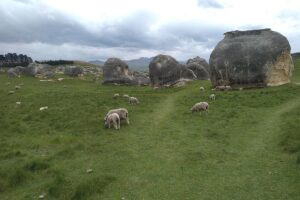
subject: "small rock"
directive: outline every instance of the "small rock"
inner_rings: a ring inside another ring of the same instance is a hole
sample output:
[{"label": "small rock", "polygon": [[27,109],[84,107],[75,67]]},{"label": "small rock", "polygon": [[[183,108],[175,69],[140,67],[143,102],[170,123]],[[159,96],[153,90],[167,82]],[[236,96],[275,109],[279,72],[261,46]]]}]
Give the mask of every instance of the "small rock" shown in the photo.
[{"label": "small rock", "polygon": [[40,194],[38,198],[40,199],[44,199],[45,198],[45,194],[41,194],[41,196]]},{"label": "small rock", "polygon": [[16,102],[17,105],[21,105],[21,102]]},{"label": "small rock", "polygon": [[39,110],[41,111],[49,109],[48,108],[48,106],[43,106],[45,107],[40,107],[40,109]]}]

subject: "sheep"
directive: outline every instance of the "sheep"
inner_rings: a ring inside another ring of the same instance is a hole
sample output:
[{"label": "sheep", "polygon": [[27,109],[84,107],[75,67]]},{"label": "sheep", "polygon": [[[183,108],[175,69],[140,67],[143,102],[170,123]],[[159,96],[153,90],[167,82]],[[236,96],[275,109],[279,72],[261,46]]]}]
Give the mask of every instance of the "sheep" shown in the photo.
[{"label": "sheep", "polygon": [[135,97],[129,97],[129,103],[132,104],[139,104],[139,100]]},{"label": "sheep", "polygon": [[16,85],[15,88],[17,90],[21,88],[20,86]]},{"label": "sheep", "polygon": [[216,95],[214,94],[210,94],[212,95],[209,95],[210,100],[215,100]]},{"label": "sheep", "polygon": [[126,123],[129,124],[129,120],[128,111],[126,108],[117,108],[119,109],[114,109],[109,111],[104,118],[104,120],[105,122],[109,114],[113,113],[117,113],[119,116],[121,121],[124,120],[126,120]]},{"label": "sheep", "polygon": [[200,87],[200,91],[204,91],[206,89],[204,87]]},{"label": "sheep", "polygon": [[118,130],[119,128],[120,130],[120,118],[118,114],[116,113],[112,113],[108,115],[105,122],[105,127],[111,128],[109,127],[111,127],[111,123],[114,127],[114,128]]},{"label": "sheep", "polygon": [[113,95],[113,99],[116,99],[120,97],[119,93],[116,93]]},{"label": "sheep", "polygon": [[16,105],[21,105],[21,102],[16,102]]},{"label": "sheep", "polygon": [[130,96],[126,94],[125,95],[124,93],[123,98],[130,98]]},{"label": "sheep", "polygon": [[196,103],[191,109],[192,113],[195,112],[200,112],[200,114],[201,116],[201,112],[204,111],[205,111],[207,115],[208,113],[209,104],[206,102],[198,102],[200,103]]},{"label": "sheep", "polygon": [[15,93],[15,91],[9,91],[8,94],[11,95]]},{"label": "sheep", "polygon": [[61,81],[65,80],[63,79],[65,78],[59,78],[56,80]]},{"label": "sheep", "polygon": [[48,109],[48,106],[43,106],[45,107],[40,107],[40,109],[38,110],[43,111]]}]

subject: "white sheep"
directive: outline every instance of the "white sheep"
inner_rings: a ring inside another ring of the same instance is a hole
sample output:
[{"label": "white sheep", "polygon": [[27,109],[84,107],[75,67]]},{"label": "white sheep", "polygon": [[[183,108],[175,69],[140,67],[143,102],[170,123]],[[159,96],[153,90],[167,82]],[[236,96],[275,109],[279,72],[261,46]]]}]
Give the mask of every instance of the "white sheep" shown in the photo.
[{"label": "white sheep", "polygon": [[115,129],[120,129],[120,118],[118,114],[116,113],[112,113],[110,114],[106,117],[105,126],[106,127],[110,128],[111,126],[112,125],[113,125]]},{"label": "white sheep", "polygon": [[200,112],[200,115],[202,111],[206,112],[207,115],[208,113],[209,104],[206,102],[198,102],[200,103],[196,103],[191,109],[192,112]]},{"label": "white sheep", "polygon": [[16,85],[15,88],[17,90],[21,88],[20,86]]},{"label": "white sheep", "polygon": [[38,110],[43,111],[48,109],[48,106],[43,106],[45,107],[40,107],[40,109]]},{"label": "white sheep", "polygon": [[129,97],[129,103],[132,104],[139,104],[139,100],[135,97]]},{"label": "white sheep", "polygon": [[131,97],[127,94],[124,94],[123,97],[124,98],[128,98]]},{"label": "white sheep", "polygon": [[116,93],[113,95],[113,99],[116,99],[120,97],[119,93]]},{"label": "white sheep", "polygon": [[21,105],[21,102],[16,102],[16,105]]},{"label": "white sheep", "polygon": [[10,95],[15,93],[15,91],[9,91],[8,94],[10,94]]},{"label": "white sheep", "polygon": [[206,89],[204,87],[200,87],[200,91],[204,91]]},{"label": "white sheep", "polygon": [[215,100],[216,96],[215,94],[210,94],[212,95],[209,95],[210,100]]},{"label": "white sheep", "polygon": [[59,78],[56,80],[61,81],[65,80],[63,79],[65,78]]},{"label": "white sheep", "polygon": [[104,120],[105,122],[108,116],[109,115],[113,113],[117,113],[118,114],[121,121],[124,120],[125,120],[128,125],[129,123],[129,119],[128,110],[125,108],[117,108],[119,109],[114,109],[109,111],[104,118]]}]

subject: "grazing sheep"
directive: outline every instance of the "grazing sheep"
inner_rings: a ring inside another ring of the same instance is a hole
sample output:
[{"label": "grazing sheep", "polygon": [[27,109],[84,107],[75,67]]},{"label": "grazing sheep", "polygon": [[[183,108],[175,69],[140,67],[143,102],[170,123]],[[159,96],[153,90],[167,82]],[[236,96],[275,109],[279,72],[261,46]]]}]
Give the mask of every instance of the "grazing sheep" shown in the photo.
[{"label": "grazing sheep", "polygon": [[15,91],[9,91],[8,94],[10,94],[10,95],[15,93]]},{"label": "grazing sheep", "polygon": [[208,113],[209,104],[206,102],[198,102],[200,103],[196,103],[191,109],[192,112],[200,112],[200,115],[202,111],[206,112],[207,115]]},{"label": "grazing sheep", "polygon": [[126,98],[130,98],[130,96],[126,94],[124,94],[123,97]]},{"label": "grazing sheep", "polygon": [[48,109],[48,106],[43,106],[45,107],[40,107],[40,109],[38,110],[43,111]]},{"label": "grazing sheep", "polygon": [[16,105],[21,105],[21,102],[16,102]]},{"label": "grazing sheep", "polygon": [[118,114],[121,121],[124,120],[126,120],[126,123],[129,124],[129,120],[128,111],[126,108],[117,108],[119,109],[114,109],[109,111],[106,115],[104,119],[105,122],[108,116],[109,115],[113,113],[117,113]]},{"label": "grazing sheep", "polygon": [[129,103],[132,104],[139,104],[139,100],[135,97],[129,97]]},{"label": "grazing sheep", "polygon": [[113,125],[115,129],[120,129],[120,118],[118,114],[116,113],[112,113],[108,115],[105,122],[105,127],[106,127],[110,128],[111,126],[112,125]]},{"label": "grazing sheep", "polygon": [[116,99],[120,97],[119,93],[116,93],[113,95],[113,99]]},{"label": "grazing sheep", "polygon": [[59,78],[56,80],[61,81],[65,80],[63,79],[65,78]]},{"label": "grazing sheep", "polygon": [[216,95],[214,94],[210,94],[212,95],[209,95],[210,100],[215,100]]},{"label": "grazing sheep", "polygon": [[206,89],[204,87],[200,87],[200,91],[204,91]]},{"label": "grazing sheep", "polygon": [[16,91],[17,90],[21,88],[21,87],[17,85],[18,86],[15,86]]}]

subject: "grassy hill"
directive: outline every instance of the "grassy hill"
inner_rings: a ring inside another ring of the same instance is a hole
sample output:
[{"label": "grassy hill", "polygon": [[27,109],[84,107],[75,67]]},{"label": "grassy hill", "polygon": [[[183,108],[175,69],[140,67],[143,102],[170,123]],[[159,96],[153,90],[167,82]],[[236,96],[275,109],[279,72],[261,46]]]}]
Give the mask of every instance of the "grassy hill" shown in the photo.
[{"label": "grassy hill", "polygon": [[[62,82],[39,82],[36,78],[24,77],[17,79],[10,79],[0,74],[0,164],[0,200],[23,199],[37,199],[39,195],[45,194],[45,199],[130,199],[181,200],[185,199],[226,200],[248,200],[259,199],[266,200],[299,199],[300,193],[300,66],[299,59],[296,64],[292,83],[278,87],[238,91],[216,92],[216,101],[209,101],[208,95],[212,93],[209,81],[198,81],[190,83],[187,87],[156,90],[147,87],[103,86],[90,80],[82,80],[67,78]],[[129,109],[130,125],[123,125],[119,131],[103,128],[103,118],[108,109],[124,107]],[[210,111],[208,115],[191,114],[190,108],[194,103],[207,100],[210,104]],[[112,100],[113,93],[127,94],[138,97],[141,101],[140,105],[132,106],[124,99]],[[20,83],[25,85],[12,96],[7,93]],[[38,110],[43,106],[50,107],[44,113]],[[206,88],[205,92],[199,93],[200,84]],[[86,169],[93,169],[93,173],[87,173]],[[22,105],[16,105],[16,101],[21,101]]]}]

